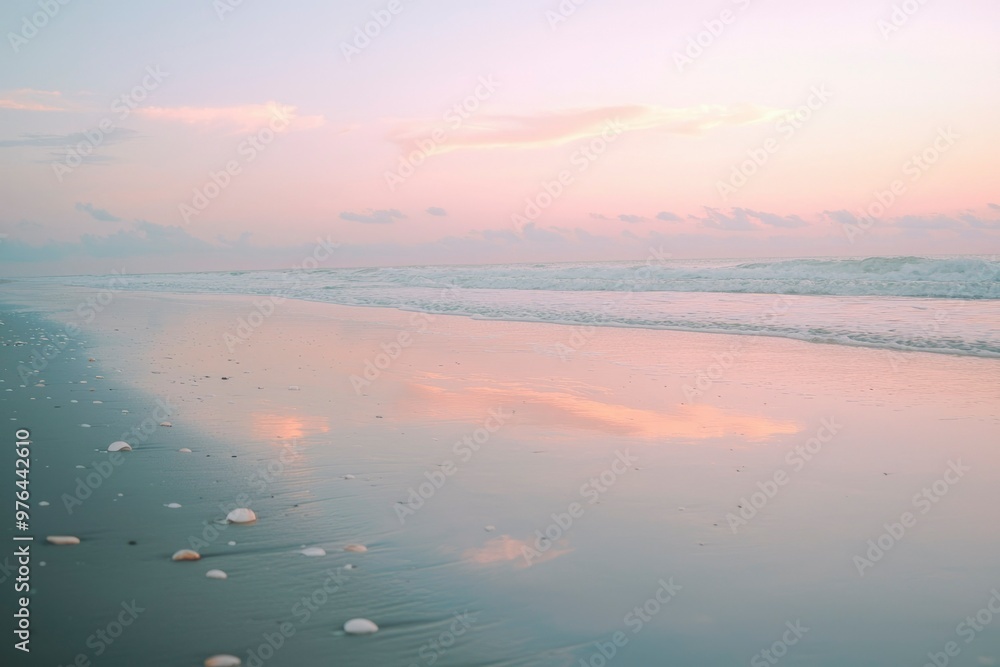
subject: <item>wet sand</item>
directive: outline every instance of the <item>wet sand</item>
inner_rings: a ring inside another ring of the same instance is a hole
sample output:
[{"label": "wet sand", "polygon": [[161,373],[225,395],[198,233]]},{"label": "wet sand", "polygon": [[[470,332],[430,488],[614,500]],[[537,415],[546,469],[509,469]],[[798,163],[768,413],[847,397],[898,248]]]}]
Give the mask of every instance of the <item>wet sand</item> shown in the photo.
[{"label": "wet sand", "polygon": [[[989,664],[1000,657],[1000,617],[968,637],[958,626],[987,605],[1000,581],[992,508],[999,502],[1000,362],[749,337],[501,322],[258,298],[119,293],[88,322],[77,309],[89,291],[4,285],[4,331],[3,362],[1,395],[10,430],[29,428],[34,440],[32,522],[34,535],[79,535],[80,546],[36,546],[33,654],[31,664],[70,664],[80,653],[100,665],[199,664],[211,654],[232,653],[248,664],[555,665],[644,665],[770,664],[762,651],[788,665],[922,665],[953,640],[961,653],[952,664]],[[15,369],[69,321],[83,330],[25,383]],[[111,644],[94,637],[134,602],[142,610]],[[135,446],[105,479],[108,444],[121,438]],[[371,618],[381,629],[367,638],[343,635],[345,620]],[[218,523],[235,506],[251,507],[260,518],[246,527]],[[177,564],[169,556],[183,547],[199,550],[203,560]],[[209,569],[225,570],[228,580],[206,579]],[[303,547],[322,547],[326,556],[306,557]]]}]

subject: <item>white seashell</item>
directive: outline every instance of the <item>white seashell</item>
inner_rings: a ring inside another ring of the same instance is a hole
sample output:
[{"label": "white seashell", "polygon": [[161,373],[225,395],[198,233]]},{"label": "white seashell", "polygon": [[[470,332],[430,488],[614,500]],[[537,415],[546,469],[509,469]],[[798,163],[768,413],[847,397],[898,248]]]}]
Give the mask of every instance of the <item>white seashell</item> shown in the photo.
[{"label": "white seashell", "polygon": [[300,389],[300,387],[296,385],[290,385],[288,388],[288,390],[293,391],[299,391]]},{"label": "white seashell", "polygon": [[487,532],[491,532],[495,531],[495,526],[491,525],[488,525],[483,529]]},{"label": "white seashell", "polygon": [[172,427],[172,423],[168,421],[164,421],[159,424],[160,427]]},{"label": "white seashell", "polygon": [[163,505],[165,506],[165,507],[174,509],[183,507],[182,506],[182,505],[178,503],[174,502]]},{"label": "white seashell", "polygon": [[81,427],[86,428],[91,428],[91,425],[86,423],[82,423],[84,424],[80,424]]},{"label": "white seashell", "polygon": [[176,561],[193,561],[200,560],[201,556],[198,552],[188,549],[185,549],[178,551],[172,555],[171,560]]},{"label": "white seashell", "polygon": [[180,451],[178,452],[185,453],[192,453],[192,450],[188,448],[182,448],[178,450]]},{"label": "white seashell", "polygon": [[355,478],[355,476],[351,474],[346,474],[348,475],[344,475],[343,479],[348,480],[356,479]]},{"label": "white seashell", "polygon": [[238,508],[230,511],[226,518],[227,522],[239,524],[254,523],[257,519],[257,515],[252,510],[245,508]]},{"label": "white seashell", "polygon": [[48,543],[55,545],[76,545],[80,544],[80,538],[73,536],[48,536],[46,539]]},{"label": "white seashell", "polygon": [[48,506],[51,504],[47,501],[41,501],[39,504],[39,506],[43,507]]},{"label": "white seashell", "polygon": [[239,657],[226,654],[221,654],[210,657],[204,661],[204,667],[239,667],[242,663]]},{"label": "white seashell", "polygon": [[378,631],[378,626],[373,622],[367,619],[357,618],[346,622],[344,626],[344,631],[349,634],[356,635],[361,635],[372,634]]},{"label": "white seashell", "polygon": [[304,549],[300,552],[304,555],[310,557],[321,557],[326,555],[326,551],[320,547],[309,547]]},{"label": "white seashell", "polygon": [[368,551],[367,547],[363,545],[357,544],[351,544],[344,547],[344,551],[358,553],[363,553]]},{"label": "white seashell", "polygon": [[117,441],[108,446],[107,452],[132,451],[132,447],[129,443],[122,441]]},{"label": "white seashell", "polygon": [[207,571],[205,576],[208,578],[224,580],[228,578],[228,575],[224,571],[216,569]]},{"label": "white seashell", "polygon": [[234,541],[229,541],[227,544],[230,546],[235,546],[237,543]]}]

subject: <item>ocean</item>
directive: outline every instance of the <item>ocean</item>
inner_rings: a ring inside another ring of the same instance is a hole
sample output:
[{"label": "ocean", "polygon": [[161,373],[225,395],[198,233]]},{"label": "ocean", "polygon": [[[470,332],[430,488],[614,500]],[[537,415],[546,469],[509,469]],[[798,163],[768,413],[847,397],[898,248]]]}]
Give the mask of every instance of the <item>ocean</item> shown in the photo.
[{"label": "ocean", "polygon": [[[783,337],[813,342],[983,357],[1000,357],[1000,260],[997,256],[925,257],[899,257],[724,260],[677,260],[654,257],[645,261],[289,270],[127,275],[122,289],[158,292],[244,294],[325,302],[343,305],[379,307],[498,320],[542,322],[586,326],[607,326]],[[97,275],[60,279],[68,285],[102,288],[108,280]]]}]

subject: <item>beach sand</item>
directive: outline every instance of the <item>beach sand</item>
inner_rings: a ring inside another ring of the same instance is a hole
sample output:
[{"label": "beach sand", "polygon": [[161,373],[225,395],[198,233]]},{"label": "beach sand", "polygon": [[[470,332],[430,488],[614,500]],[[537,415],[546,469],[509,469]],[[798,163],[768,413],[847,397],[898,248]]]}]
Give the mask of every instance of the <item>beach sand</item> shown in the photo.
[{"label": "beach sand", "polygon": [[[621,666],[754,664],[767,649],[788,665],[919,665],[954,640],[962,655],[952,664],[990,664],[1000,657],[1000,617],[966,639],[957,626],[986,606],[1000,585],[994,510],[1000,503],[1000,361],[808,343],[771,338],[493,321],[262,298],[118,293],[101,310],[81,308],[90,291],[4,284],[2,401],[10,469],[16,428],[32,433],[32,663],[69,665],[81,655],[99,665],[198,665],[211,654],[232,653],[250,665],[600,665],[604,659]],[[23,382],[16,369],[64,331],[67,322],[82,329]],[[380,631],[368,637],[345,636],[341,626],[351,618],[373,619]],[[247,526],[220,523],[232,507],[251,507],[259,519]],[[135,617],[111,643],[97,637],[124,612]],[[135,447],[113,463],[105,448],[121,438]],[[45,535],[78,535],[78,546],[46,546]],[[201,552],[200,562],[171,562],[171,554],[187,547]],[[305,557],[303,547],[322,547],[326,556]],[[205,578],[210,569],[225,570],[226,581]]]}]

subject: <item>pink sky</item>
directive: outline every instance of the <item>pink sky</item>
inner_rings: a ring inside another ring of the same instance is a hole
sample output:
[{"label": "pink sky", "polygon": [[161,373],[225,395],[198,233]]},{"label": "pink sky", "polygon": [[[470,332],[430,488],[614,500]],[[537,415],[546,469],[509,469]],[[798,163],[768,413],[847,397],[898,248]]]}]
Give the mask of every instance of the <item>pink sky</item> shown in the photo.
[{"label": "pink sky", "polygon": [[[570,16],[559,15],[560,2],[518,0],[484,8],[450,0],[434,4],[369,2],[333,7],[317,1],[289,7],[248,1],[221,15],[205,7],[146,7],[118,1],[101,7],[68,4],[32,34],[33,3],[10,2],[0,16],[10,32],[0,83],[0,231],[3,274],[106,272],[123,261],[145,271],[281,267],[321,235],[345,244],[337,265],[456,263],[642,258],[651,244],[667,244],[676,257],[903,254],[997,252],[1000,226],[996,70],[1000,47],[994,35],[1000,10],[992,1],[925,2],[910,15],[888,3],[853,0],[822,7],[787,1],[581,3]],[[355,39],[374,13],[385,23],[368,42]],[[848,233],[866,210],[878,219]]]}]

